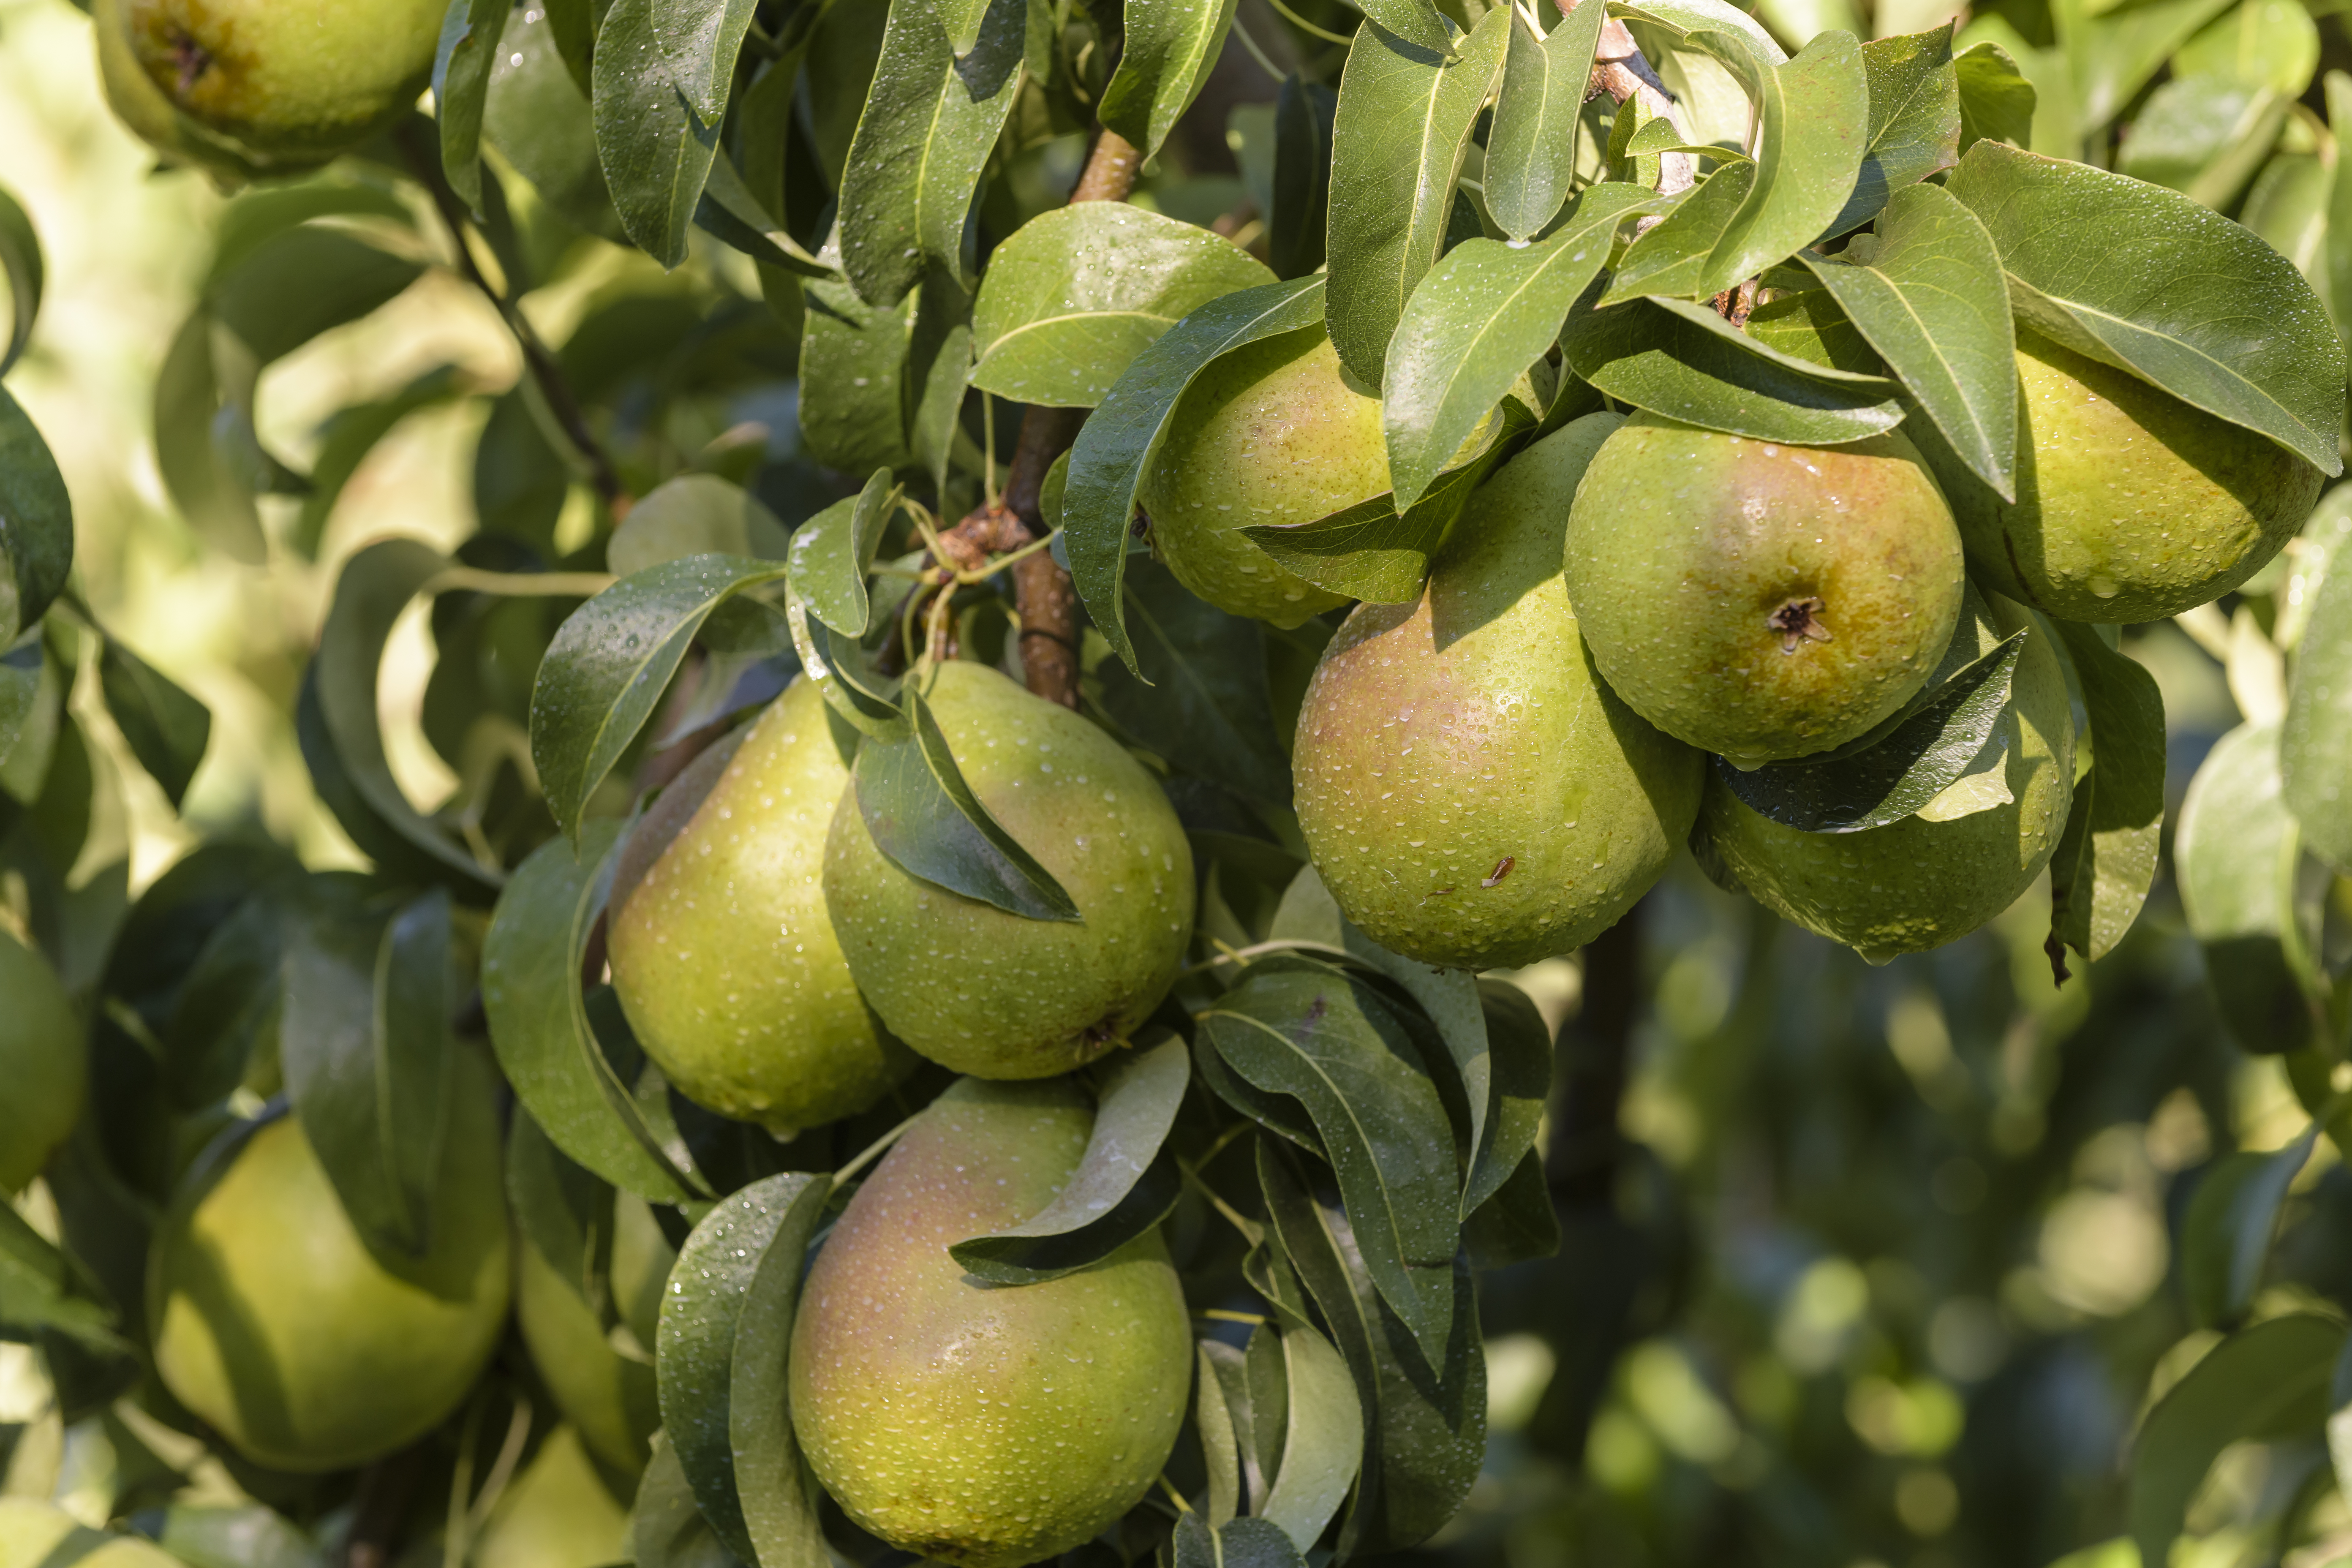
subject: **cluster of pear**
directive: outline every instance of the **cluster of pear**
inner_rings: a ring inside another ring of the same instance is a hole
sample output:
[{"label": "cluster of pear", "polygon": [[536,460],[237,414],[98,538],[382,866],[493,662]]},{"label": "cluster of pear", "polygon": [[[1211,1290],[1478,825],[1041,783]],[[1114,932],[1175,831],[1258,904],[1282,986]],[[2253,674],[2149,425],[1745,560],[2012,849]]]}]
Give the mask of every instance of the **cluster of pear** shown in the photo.
[{"label": "cluster of pear", "polygon": [[[1360,604],[1328,643],[1308,687],[1293,753],[1297,812],[1313,859],[1346,916],[1384,946],[1434,965],[1515,966],[1580,946],[1625,913],[1687,839],[1765,906],[1877,962],[1953,940],[2006,909],[2044,868],[2065,823],[2074,782],[2074,737],[2065,675],[2043,616],[2105,623],[2157,619],[2210,601],[2242,583],[2284,545],[2316,500],[2319,472],[2297,455],[2021,328],[2017,497],[2005,501],[1926,429],[1823,448],[1719,434],[1645,413],[1587,415],[1524,448],[1476,491],[1438,551],[1424,591],[1412,605]],[[1308,522],[1389,489],[1380,401],[1348,381],[1320,328],[1227,355],[1189,388],[1140,493],[1154,552],[1192,591],[1225,610],[1293,626],[1342,601],[1288,571],[1241,531],[1246,525]],[[1948,673],[2025,630],[2005,710],[1968,775],[1910,817],[1851,833],[1799,832],[1742,803],[1724,772],[1816,756],[1884,732]]]}]

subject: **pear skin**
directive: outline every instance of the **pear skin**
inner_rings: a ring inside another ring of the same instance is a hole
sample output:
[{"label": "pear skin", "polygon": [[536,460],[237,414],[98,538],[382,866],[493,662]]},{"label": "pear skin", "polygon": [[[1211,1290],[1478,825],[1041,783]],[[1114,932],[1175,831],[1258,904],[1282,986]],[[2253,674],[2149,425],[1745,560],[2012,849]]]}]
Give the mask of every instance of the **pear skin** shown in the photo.
[{"label": "pear skin", "polygon": [[19,1191],[40,1172],[79,1119],[87,1093],[86,1044],[83,1028],[58,978],[45,959],[0,930],[0,1196]]},{"label": "pear skin", "polygon": [[1953,504],[1973,573],[1986,584],[2061,618],[2105,624],[2163,619],[2217,598],[2245,582],[2296,535],[2318,495],[2324,479],[2316,467],[2257,434],[2209,415],[2129,374],[2089,359],[2021,328],[2017,358],[2020,380],[2017,500],[2007,503],[1932,442],[1927,444]]},{"label": "pear skin", "polygon": [[650,1361],[661,1291],[676,1256],[642,1198],[623,1192],[615,1194],[609,1287],[619,1314],[615,1331],[625,1329],[646,1359],[623,1355],[605,1327],[574,1286],[563,1279],[528,1240],[517,1247],[516,1317],[526,1348],[562,1415],[599,1464],[616,1477],[635,1479],[647,1464],[651,1435],[660,1426],[656,1375]]},{"label": "pear skin", "polygon": [[1146,1492],[1168,1458],[1186,1409],[1192,1351],[1186,1303],[1158,1229],[1136,1239],[1097,1265],[1045,1283],[1001,1288],[972,1279],[946,1250],[953,1243],[1019,1224],[1047,1205],[1078,1166],[1093,1120],[1082,1093],[1066,1081],[1002,1085],[964,1079],[935,1101],[858,1189],[819,1254],[803,1287],[792,1340],[788,1389],[795,1434],[816,1477],[858,1525],[896,1547],[961,1568],[1019,1568],[1081,1545],[1119,1517]]},{"label": "pear skin", "polygon": [[1949,509],[1914,447],[1898,433],[1832,448],[1794,447],[1707,431],[1641,413],[1609,437],[1587,471],[1571,511],[1567,560],[1569,594],[1595,662],[1620,699],[1666,733],[1745,766],[1824,752],[1860,736],[1901,708],[1935,669],[1957,623],[1963,589],[1962,550]]},{"label": "pear skin", "polygon": [[1101,1057],[1139,1027],[1175,980],[1192,926],[1195,885],[1189,840],[1156,779],[1109,735],[1073,711],[1034,696],[993,668],[965,660],[938,665],[927,696],[966,781],[989,811],[1067,890],[1082,916],[1078,922],[1029,920],[918,879],[884,857],[866,826],[854,789],[843,793],[825,847],[824,892],[852,975],[890,1031],[923,1057],[974,1077],[1013,1079],[1056,1076]]},{"label": "pear skin", "polygon": [[856,989],[827,913],[821,879],[825,837],[849,777],[830,731],[820,687],[802,678],[762,714],[730,754],[704,753],[646,815],[615,877],[608,943],[614,990],[641,1043],[677,1089],[699,1104],[784,1135],[863,1110],[908,1074],[915,1058],[883,1032]]},{"label": "pear skin", "polygon": [[467,1562],[474,1568],[600,1568],[627,1560],[627,1515],[593,1467],[579,1435],[571,1426],[557,1426],[495,1504]]},{"label": "pear skin", "polygon": [[1699,804],[1703,757],[1633,714],[1602,682],[1586,653],[1561,571],[1570,502],[1593,454],[1622,420],[1605,413],[1586,416],[1520,453],[1476,492],[1413,605],[1359,605],[1321,657],[1302,709],[1293,762],[1298,817],[1314,860],[1344,914],[1380,944],[1439,967],[1509,968],[1574,949],[1612,924],[1655,881],[1687,835]]},{"label": "pear skin", "polygon": [[259,1128],[209,1178],[191,1182],[158,1226],[149,1261],[148,1298],[155,1369],[173,1395],[256,1463],[309,1474],[353,1467],[404,1447],[455,1412],[497,1347],[506,1321],[509,1293],[509,1241],[492,1072],[473,1052],[457,1057],[436,1209],[439,1222],[425,1256],[394,1271],[368,1249],[346,1215],[297,1118],[287,1114]]},{"label": "pear skin", "polygon": [[[2022,895],[2047,864],[2066,821],[2074,777],[2074,723],[2063,671],[2044,631],[2032,628],[2016,668],[2009,702],[1977,766],[1996,769],[2008,801],[1937,821],[1938,805],[1886,826],[1849,833],[1808,833],[1772,821],[1740,803],[1719,778],[1709,780],[1700,822],[1717,854],[1759,902],[1789,921],[1853,947],[1873,963],[1941,945],[1982,926]],[[2012,602],[1986,595],[1975,637],[1978,653],[1988,652],[2032,619]],[[1938,801],[1989,784],[1982,778],[1963,780]]]}]

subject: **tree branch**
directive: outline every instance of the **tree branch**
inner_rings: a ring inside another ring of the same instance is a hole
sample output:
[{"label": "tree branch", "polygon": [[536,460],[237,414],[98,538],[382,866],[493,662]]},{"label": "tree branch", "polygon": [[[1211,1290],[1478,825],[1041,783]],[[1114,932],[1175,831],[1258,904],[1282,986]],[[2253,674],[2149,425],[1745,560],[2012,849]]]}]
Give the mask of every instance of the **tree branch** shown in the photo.
[{"label": "tree branch", "polygon": [[[1664,117],[1686,144],[1694,140],[1686,115],[1654,70],[1622,21],[1612,18],[1602,26],[1587,96],[1605,92],[1621,104],[1637,100],[1646,114]],[[1659,193],[1669,195],[1690,188],[1696,183],[1696,156],[1683,153],[1660,153]],[[1563,16],[1572,13],[1580,0],[1559,0]],[[1660,220],[1654,217],[1643,221],[1644,229]]]}]

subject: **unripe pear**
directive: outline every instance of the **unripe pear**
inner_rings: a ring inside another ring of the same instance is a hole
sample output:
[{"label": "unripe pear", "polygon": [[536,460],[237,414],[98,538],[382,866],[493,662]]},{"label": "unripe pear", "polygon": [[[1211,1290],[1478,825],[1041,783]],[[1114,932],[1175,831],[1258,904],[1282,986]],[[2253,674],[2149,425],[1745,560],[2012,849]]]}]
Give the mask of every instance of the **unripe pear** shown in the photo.
[{"label": "unripe pear", "polygon": [[1246,526],[1308,523],[1391,489],[1381,400],[1347,384],[1331,341],[1319,325],[1244,346],[1209,363],[1185,392],[1138,491],[1155,552],[1187,589],[1223,610],[1290,627],[1348,601],[1290,573],[1239,531]]},{"label": "unripe pear", "polygon": [[1078,922],[1026,919],[919,879],[884,857],[868,832],[854,789],[844,793],[827,838],[824,879],[826,901],[852,974],[889,1030],[919,1054],[959,1071],[992,1079],[1034,1079],[1061,1074],[1106,1054],[1144,1022],[1174,981],[1191,932],[1195,901],[1191,848],[1181,824],[1155,778],[1108,734],[1071,710],[1033,695],[994,669],[971,661],[948,661],[935,668],[927,698],[968,784],[991,815],[1058,880],[1079,910]]},{"label": "unripe pear", "polygon": [[0,1568],[184,1568],[178,1560],[145,1540],[89,1529],[59,1506],[29,1497],[0,1497]]},{"label": "unripe pear", "polygon": [[1701,794],[1703,757],[1636,716],[1599,679],[1582,642],[1561,569],[1570,502],[1593,453],[1621,420],[1593,414],[1523,451],[1476,492],[1413,605],[1359,605],[1320,658],[1302,708],[1294,758],[1297,816],[1314,860],[1343,913],[1375,941],[1411,958],[1441,967],[1516,967],[1577,947],[1613,923],[1656,879],[1687,836]]},{"label": "unripe pear", "polygon": [[[651,1358],[661,1290],[675,1255],[643,1199],[624,1193],[614,1195],[612,1255],[607,1279],[618,1320],[612,1333],[583,1298],[528,1242],[517,1247],[516,1316],[527,1350],[560,1411],[598,1462],[621,1478],[639,1476],[647,1462],[651,1435],[660,1425],[656,1375]],[[624,1354],[613,1338],[625,1331],[638,1355]]]},{"label": "unripe pear", "polygon": [[1012,1085],[963,1079],[935,1101],[856,1192],[808,1274],[793,1334],[788,1388],[794,1431],[815,1475],[857,1524],[895,1547],[961,1568],[1019,1568],[1079,1546],[1128,1511],[1166,1463],[1185,1412],[1192,1354],[1188,1310],[1157,1229],[1088,1268],[1040,1284],[1000,1288],[970,1278],[946,1249],[955,1242],[1016,1226],[1048,1205],[1078,1166],[1093,1121],[1082,1094],[1066,1080]]},{"label": "unripe pear", "polygon": [[43,1168],[79,1120],[86,1097],[87,1064],[84,1031],[60,981],[45,959],[0,930],[0,1195],[21,1190]]},{"label": "unripe pear", "polygon": [[[1717,854],[1759,902],[1789,921],[1854,948],[1874,963],[1954,941],[1998,915],[2025,892],[2048,862],[2066,821],[2074,777],[2073,719],[2064,675],[2047,635],[2011,601],[1986,595],[1974,623],[1976,654],[1988,653],[2022,626],[2030,630],[2012,677],[2010,700],[1971,772],[1918,814],[1879,827],[1847,833],[1809,833],[1771,821],[1741,803],[1719,777],[1709,781],[1700,822]],[[1959,815],[1950,814],[1990,800],[1996,803]]]},{"label": "unripe pear", "polygon": [[1932,443],[1928,445],[1960,527],[1972,571],[1987,584],[2062,618],[2108,623],[2155,621],[2211,601],[2245,582],[2295,536],[2324,482],[2315,466],[2254,432],[2206,413],[2136,377],[2021,329],[2018,334],[2019,403],[2017,500],[2008,503]]},{"label": "unripe pear", "polygon": [[499,1497],[467,1561],[471,1568],[599,1568],[628,1559],[627,1515],[597,1472],[576,1429],[563,1425],[551,1433],[533,1459]]},{"label": "unripe pear", "polygon": [[864,1110],[913,1069],[915,1057],[883,1033],[853,981],[826,909],[821,879],[825,836],[849,778],[829,729],[821,688],[801,678],[765,711],[733,750],[707,752],[672,784],[642,821],[615,874],[608,942],[614,990],[640,1041],[676,1089],[698,1103],[785,1135]]},{"label": "unripe pear", "polygon": [[509,1292],[509,1221],[503,1198],[499,1130],[490,1071],[471,1051],[455,1058],[431,1244],[421,1258],[383,1259],[369,1250],[345,1214],[297,1118],[285,1115],[252,1131],[218,1169],[188,1184],[158,1227],[150,1258],[148,1289],[155,1368],[173,1394],[252,1460],[276,1469],[313,1473],[356,1466],[408,1446],[457,1409],[496,1347],[505,1322]]},{"label": "unripe pear", "polygon": [[1666,733],[1745,766],[1827,751],[1863,734],[1902,707],[1935,669],[1957,623],[1963,586],[1961,545],[1948,508],[1913,446],[1895,432],[1839,447],[1801,447],[1699,429],[1643,413],[1630,418],[1601,447],[1581,482],[1569,524],[1568,589],[1594,661],[1620,698]]}]

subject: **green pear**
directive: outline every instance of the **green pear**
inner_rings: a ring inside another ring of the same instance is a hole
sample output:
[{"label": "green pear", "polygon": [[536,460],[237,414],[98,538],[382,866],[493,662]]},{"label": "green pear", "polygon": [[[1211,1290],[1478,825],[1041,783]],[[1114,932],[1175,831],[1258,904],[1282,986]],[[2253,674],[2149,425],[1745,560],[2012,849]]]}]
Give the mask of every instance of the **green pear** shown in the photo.
[{"label": "green pear", "polygon": [[1710,780],[1701,815],[1701,828],[1722,861],[1761,904],[1795,923],[1851,946],[1874,963],[1946,943],[1979,928],[2020,898],[2045,867],[2067,820],[2074,776],[2073,720],[2064,675],[2048,637],[2017,604],[1987,595],[1974,621],[1974,650],[1980,656],[2023,626],[2030,631],[2012,679],[2011,699],[1970,771],[1916,815],[1883,826],[1843,834],[1803,832],[1772,821],[1742,804],[1719,777]]},{"label": "green pear", "polygon": [[1347,383],[1332,343],[1319,325],[1244,346],[1211,363],[1185,392],[1138,490],[1154,551],[1188,590],[1225,611],[1290,627],[1348,601],[1290,573],[1240,531],[1244,526],[1308,523],[1391,489],[1381,401]]},{"label": "green pear", "polygon": [[2062,618],[2107,623],[2155,621],[2211,601],[2245,582],[2295,536],[2324,482],[2316,467],[2256,433],[2207,414],[2126,372],[2086,358],[2021,327],[2018,336],[2019,403],[2017,500],[2007,503],[1932,441],[1926,446],[1950,496],[1973,572],[1987,584]]},{"label": "green pear", "polygon": [[233,185],[257,178],[265,173],[251,155],[207,131],[181,111],[140,66],[124,12],[131,0],[93,0],[91,9],[101,85],[110,108],[126,125],[168,158],[202,166]]},{"label": "green pear", "polygon": [[785,1135],[864,1110],[908,1075],[916,1058],[882,1031],[856,987],[825,907],[821,871],[827,831],[848,782],[818,685],[802,678],[766,710],[735,748],[707,752],[671,784],[641,822],[615,873],[607,940],[614,992],[644,1047],[680,1093],[723,1114]]},{"label": "green pear", "polygon": [[1186,1408],[1192,1352],[1186,1302],[1157,1229],[1088,1268],[1040,1284],[997,1288],[971,1278],[946,1250],[956,1242],[1022,1223],[1047,1205],[1078,1166],[1093,1121],[1083,1095],[1066,1080],[1013,1085],[962,1079],[932,1104],[856,1192],[808,1274],[793,1334],[788,1383],[793,1428],[814,1474],[857,1524],[895,1547],[961,1568],[1018,1568],[1079,1546],[1118,1518],[1145,1493],[1169,1457]]},{"label": "green pear", "polygon": [[652,1355],[660,1295],[675,1255],[643,1199],[619,1192],[614,1196],[609,1285],[619,1321],[609,1332],[572,1282],[564,1280],[529,1241],[516,1247],[516,1317],[526,1348],[558,1408],[600,1465],[619,1477],[635,1478],[647,1463],[650,1437],[660,1422]]},{"label": "green pear", "polygon": [[1622,420],[1601,413],[1579,420],[1519,454],[1477,491],[1412,605],[1359,605],[1320,658],[1302,708],[1293,761],[1298,817],[1314,861],[1345,915],[1382,946],[1433,966],[1475,968],[1518,966],[1576,948],[1614,922],[1656,879],[1687,836],[1700,799],[1703,757],[1634,715],[1601,680],[1584,647],[1561,570],[1570,501],[1593,454]]},{"label": "green pear", "polygon": [[1631,418],[1601,447],[1579,489],[1569,525],[1568,592],[1598,668],[1626,704],[1667,733],[1744,766],[1827,751],[1863,734],[1903,706],[1936,668],[1957,622],[1963,588],[1962,549],[1949,510],[1913,446],[1894,432],[1836,448],[1793,447],[1699,429],[1643,413]]},{"label": "green pear", "polygon": [[601,1568],[628,1560],[627,1514],[596,1471],[578,1431],[564,1425],[549,1435],[530,1464],[519,1474],[496,1501],[467,1562],[470,1568]]},{"label": "green pear", "polygon": [[184,1568],[178,1560],[144,1540],[89,1529],[65,1510],[47,1501],[26,1497],[0,1497],[0,1568]]},{"label": "green pear", "polygon": [[0,1196],[20,1190],[39,1173],[79,1120],[86,1096],[86,1047],[83,1029],[62,984],[47,961],[0,929]]},{"label": "green pear", "polygon": [[1173,983],[1189,940],[1194,910],[1193,861],[1183,829],[1155,777],[1108,735],[1073,711],[1033,695],[993,668],[964,660],[937,666],[927,697],[966,781],[987,811],[1056,879],[1077,906],[1078,922],[1029,920],[916,878],[885,857],[868,832],[854,789],[844,792],[826,842],[824,892],[852,975],[891,1032],[921,1055],[959,1071],[992,1079],[1039,1079],[1068,1071],[1108,1053],[1144,1022]]},{"label": "green pear", "polygon": [[488,1066],[468,1051],[456,1058],[431,1244],[422,1258],[388,1261],[371,1252],[347,1217],[297,1118],[286,1115],[255,1129],[221,1165],[186,1185],[158,1226],[149,1261],[148,1296],[155,1368],[173,1394],[253,1461],[276,1469],[314,1473],[355,1466],[406,1447],[456,1411],[497,1346],[507,1318],[510,1269],[494,1082]]}]

